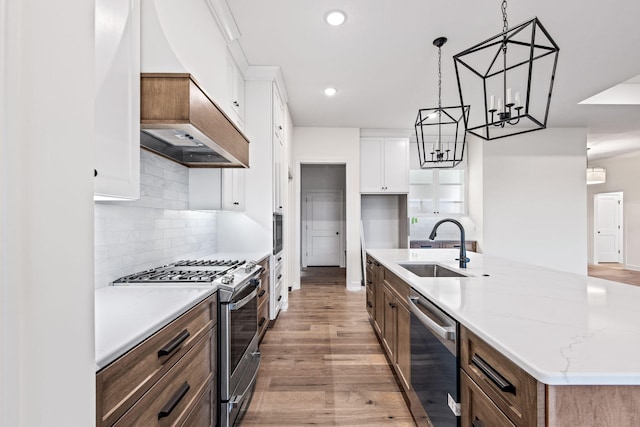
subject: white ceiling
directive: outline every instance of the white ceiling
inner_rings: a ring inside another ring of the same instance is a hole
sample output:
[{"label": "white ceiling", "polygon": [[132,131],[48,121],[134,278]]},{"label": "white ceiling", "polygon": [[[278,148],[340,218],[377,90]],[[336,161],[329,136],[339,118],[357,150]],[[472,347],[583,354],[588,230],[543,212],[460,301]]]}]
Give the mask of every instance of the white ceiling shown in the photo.
[{"label": "white ceiling", "polygon": [[[281,67],[289,97],[289,106],[295,126],[411,129],[418,109],[437,105],[437,49],[431,43],[436,38],[443,35],[450,40],[443,48],[443,105],[459,102],[452,56],[502,31],[501,1],[455,0],[444,1],[422,0],[226,0],[240,31],[238,42],[250,65],[277,65]],[[640,105],[578,104],[586,99],[627,80],[637,84],[640,71],[640,24],[640,0],[540,0],[532,1],[514,0],[508,4],[509,25],[513,26],[537,16],[560,48],[560,52],[548,124],[549,127],[589,127],[590,160],[640,148]],[[324,14],[330,9],[341,9],[347,13],[347,21],[342,27],[332,27],[324,22]],[[338,94],[331,99],[323,95],[322,90],[328,86],[338,88]]]}]

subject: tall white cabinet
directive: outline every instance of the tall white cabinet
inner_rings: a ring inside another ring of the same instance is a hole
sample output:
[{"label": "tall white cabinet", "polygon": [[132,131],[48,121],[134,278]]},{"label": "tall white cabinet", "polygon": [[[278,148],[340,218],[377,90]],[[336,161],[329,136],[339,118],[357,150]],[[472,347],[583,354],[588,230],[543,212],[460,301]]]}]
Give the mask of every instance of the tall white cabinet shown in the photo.
[{"label": "tall white cabinet", "polygon": [[135,0],[97,0],[95,8],[95,138],[94,198],[98,200],[111,199],[138,199],[140,194],[140,46],[140,2]]},{"label": "tall white cabinet", "polygon": [[[285,208],[285,201],[287,172],[285,154],[285,122],[286,106],[278,86],[276,77],[279,72],[276,67],[249,67],[246,77],[245,86],[246,111],[245,120],[245,130],[250,140],[250,167],[246,172],[246,214],[254,219],[273,235],[273,213],[283,214]],[[275,319],[280,311],[287,303],[286,268],[287,262],[284,249],[278,253],[271,255],[270,268],[270,303],[269,316],[271,320]],[[289,218],[283,218],[283,222],[288,222]]]},{"label": "tall white cabinet", "polygon": [[409,192],[409,138],[361,138],[360,150],[361,193],[375,194],[380,193],[387,193],[400,194]]}]

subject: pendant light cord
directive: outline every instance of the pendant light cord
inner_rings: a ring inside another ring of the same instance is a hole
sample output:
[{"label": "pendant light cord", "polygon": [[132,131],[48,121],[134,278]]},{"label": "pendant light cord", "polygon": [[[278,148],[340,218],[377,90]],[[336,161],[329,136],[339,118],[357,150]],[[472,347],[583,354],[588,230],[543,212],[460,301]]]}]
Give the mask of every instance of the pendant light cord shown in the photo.
[{"label": "pendant light cord", "polygon": [[441,47],[438,47],[438,108],[441,109],[441,94],[442,90],[441,83],[441,79],[442,75],[441,70]]}]

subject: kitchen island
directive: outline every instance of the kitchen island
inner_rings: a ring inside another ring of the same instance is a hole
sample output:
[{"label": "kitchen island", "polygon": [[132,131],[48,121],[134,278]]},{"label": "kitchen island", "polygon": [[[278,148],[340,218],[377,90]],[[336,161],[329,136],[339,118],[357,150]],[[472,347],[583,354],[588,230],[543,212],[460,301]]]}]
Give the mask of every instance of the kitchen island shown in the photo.
[{"label": "kitchen island", "polygon": [[[385,278],[395,276],[459,322],[461,330],[470,332],[537,382],[538,407],[534,425],[558,426],[563,425],[640,425],[638,417],[640,394],[640,366],[636,355],[640,342],[640,288],[596,278],[558,271],[469,252],[470,261],[465,271],[458,268],[458,251],[450,249],[374,249],[366,252],[384,268]],[[469,277],[419,277],[399,264],[434,263],[462,273]]]}]

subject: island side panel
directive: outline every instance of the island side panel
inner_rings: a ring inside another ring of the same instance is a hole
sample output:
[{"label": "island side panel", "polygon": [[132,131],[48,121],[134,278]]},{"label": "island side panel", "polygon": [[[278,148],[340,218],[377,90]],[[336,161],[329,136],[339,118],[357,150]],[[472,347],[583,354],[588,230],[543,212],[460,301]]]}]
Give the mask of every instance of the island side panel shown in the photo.
[{"label": "island side panel", "polygon": [[597,386],[547,386],[547,427],[607,427],[640,426],[640,386],[604,385]]}]

